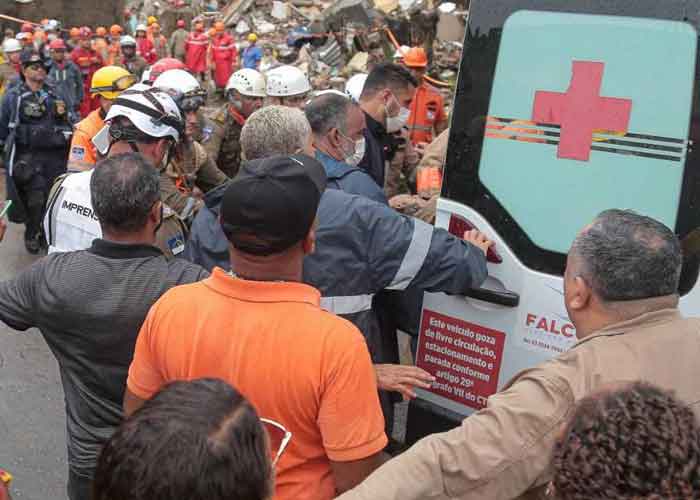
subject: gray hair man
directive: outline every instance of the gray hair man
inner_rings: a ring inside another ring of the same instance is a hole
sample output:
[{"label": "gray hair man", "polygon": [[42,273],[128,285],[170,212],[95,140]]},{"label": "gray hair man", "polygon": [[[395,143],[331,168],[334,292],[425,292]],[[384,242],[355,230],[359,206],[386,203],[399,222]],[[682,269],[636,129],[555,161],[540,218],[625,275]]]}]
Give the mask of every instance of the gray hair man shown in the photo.
[{"label": "gray hair man", "polygon": [[383,466],[358,487],[340,498],[344,500],[435,499],[483,499],[540,498],[551,478],[551,457],[559,431],[574,412],[578,401],[614,383],[642,380],[673,391],[698,414],[700,365],[697,361],[700,350],[700,319],[683,319],[678,312],[678,289],[682,260],[680,244],[673,232],[656,220],[627,211],[610,210],[602,213],[578,235],[569,252],[564,281],[564,299],[569,316],[575,326],[579,342],[569,351],[545,363],[520,373],[498,393],[490,397],[486,408],[464,420],[461,427],[423,439],[406,452]]},{"label": "gray hair man", "polygon": [[325,166],[329,187],[342,190],[350,194],[362,195],[381,203],[388,203],[383,191],[365,171],[357,167],[365,152],[365,141],[364,132],[366,127],[365,116],[360,107],[343,94],[330,91],[313,98],[305,107],[304,111],[313,131],[313,141],[316,157]]},{"label": "gray hair man", "polygon": [[[467,242],[417,220],[401,216],[389,207],[362,196],[351,195],[337,189],[326,189],[319,203],[316,248],[304,261],[304,281],[322,291],[322,307],[353,322],[365,336],[375,365],[379,388],[384,391],[398,392],[406,398],[415,397],[414,387],[429,387],[434,377],[414,366],[399,366],[396,331],[386,330],[373,307],[373,296],[386,289],[403,290],[409,286],[430,291],[442,291],[455,294],[464,293],[469,288],[480,286],[486,277],[485,251],[490,244],[479,232],[469,233]],[[256,159],[256,155],[292,154],[310,147],[310,129],[303,113],[295,108],[264,107],[249,118],[241,133],[241,146],[248,160]],[[211,269],[215,266],[230,269],[228,242],[219,225],[220,206],[225,187],[209,192],[205,198],[207,208],[200,211],[194,221],[184,257]],[[393,405],[389,404],[387,394],[383,392],[385,419],[391,423]]]},{"label": "gray hair man", "polygon": [[158,172],[140,153],[117,154],[97,164],[90,181],[94,215],[99,221],[103,237],[95,240],[89,249],[51,254],[11,280],[0,284],[0,320],[18,331],[38,327],[58,361],[65,395],[68,433],[68,497],[72,500],[90,500],[93,473],[100,449],[122,419],[122,404],[128,368],[132,359],[137,335],[151,305],[171,287],[200,280],[209,274],[204,269],[180,259],[167,260],[155,245],[155,233],[163,219]]}]

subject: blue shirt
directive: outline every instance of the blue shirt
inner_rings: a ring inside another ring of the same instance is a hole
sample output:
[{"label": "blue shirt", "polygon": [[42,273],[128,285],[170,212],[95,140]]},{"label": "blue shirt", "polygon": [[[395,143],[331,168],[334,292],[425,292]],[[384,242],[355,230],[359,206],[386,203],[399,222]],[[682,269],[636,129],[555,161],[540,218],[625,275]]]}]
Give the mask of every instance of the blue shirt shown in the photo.
[{"label": "blue shirt", "polygon": [[262,49],[257,46],[250,46],[245,49],[243,53],[243,67],[251,69],[257,69],[259,63],[262,58],[263,54]]},{"label": "blue shirt", "polygon": [[337,160],[326,154],[317,150],[315,154],[316,159],[322,163],[326,171],[328,182],[327,187],[344,191],[350,194],[364,196],[377,202],[387,205],[388,203],[383,191],[370,176],[369,174],[357,167],[352,166],[344,162]]}]

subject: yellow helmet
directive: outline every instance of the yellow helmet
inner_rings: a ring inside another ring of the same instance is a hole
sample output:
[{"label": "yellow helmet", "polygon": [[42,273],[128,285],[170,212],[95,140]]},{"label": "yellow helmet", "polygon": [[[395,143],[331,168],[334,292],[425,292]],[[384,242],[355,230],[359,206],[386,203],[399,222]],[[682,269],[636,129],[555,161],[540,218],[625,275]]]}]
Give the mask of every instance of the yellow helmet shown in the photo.
[{"label": "yellow helmet", "polygon": [[112,100],[116,99],[120,93],[133,85],[136,81],[136,77],[123,68],[115,66],[106,66],[96,71],[92,77],[90,93],[99,95],[107,99]]},{"label": "yellow helmet", "polygon": [[256,34],[254,33],[250,33],[247,38],[249,42],[256,42],[258,38]]},{"label": "yellow helmet", "polygon": [[147,19],[147,23],[149,26],[157,22],[157,18],[154,16],[149,16]]}]

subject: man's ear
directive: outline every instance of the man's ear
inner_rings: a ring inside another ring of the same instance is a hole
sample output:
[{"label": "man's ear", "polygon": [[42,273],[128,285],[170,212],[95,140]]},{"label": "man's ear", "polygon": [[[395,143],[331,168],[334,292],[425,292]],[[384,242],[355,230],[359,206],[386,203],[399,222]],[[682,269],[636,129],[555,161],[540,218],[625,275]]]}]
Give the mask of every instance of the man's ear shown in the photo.
[{"label": "man's ear", "polygon": [[572,310],[578,311],[586,308],[590,302],[592,297],[592,291],[590,287],[581,276],[576,276],[572,281],[568,291],[568,307]]},{"label": "man's ear", "polygon": [[315,248],[316,240],[315,229],[316,225],[314,224],[303,241],[302,242],[302,247],[305,255],[309,255],[315,252]]},{"label": "man's ear", "polygon": [[163,204],[160,200],[154,203],[149,213],[149,220],[155,225],[159,225],[162,221],[161,222],[162,212],[162,208]]}]

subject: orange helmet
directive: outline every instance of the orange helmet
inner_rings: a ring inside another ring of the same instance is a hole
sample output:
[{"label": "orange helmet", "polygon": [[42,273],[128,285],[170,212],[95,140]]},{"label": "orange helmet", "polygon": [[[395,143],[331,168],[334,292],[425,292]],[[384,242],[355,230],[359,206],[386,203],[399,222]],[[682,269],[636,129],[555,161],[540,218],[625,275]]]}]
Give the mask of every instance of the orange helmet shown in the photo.
[{"label": "orange helmet", "polygon": [[164,58],[157,61],[151,68],[151,72],[149,76],[149,80],[153,81],[159,76],[163,73],[170,70],[178,69],[183,70],[187,70],[186,65],[181,61],[177,59],[171,58]]},{"label": "orange helmet", "polygon": [[223,22],[222,21],[218,21],[214,23],[214,28],[216,32],[220,33],[224,32],[225,28],[225,26]]},{"label": "orange helmet", "polygon": [[32,33],[34,32],[34,28],[32,24],[28,23],[23,23],[21,27],[21,32],[28,33]]},{"label": "orange helmet", "polygon": [[49,23],[49,19],[45,18],[40,21],[40,24],[43,26],[47,25]]},{"label": "orange helmet", "polygon": [[428,61],[426,53],[423,47],[413,47],[408,50],[405,54],[403,60],[405,66],[409,67],[418,68],[424,68],[428,65]]},{"label": "orange helmet", "polygon": [[80,35],[80,29],[76,27],[72,27],[74,28],[71,28],[69,33],[71,38],[78,38]]},{"label": "orange helmet", "polygon": [[97,36],[102,37],[106,36],[107,34],[107,30],[105,27],[101,26],[100,26],[96,28],[95,33]]},{"label": "orange helmet", "polygon": [[123,31],[123,28],[120,26],[115,24],[110,27],[110,34],[115,37],[120,36]]}]

